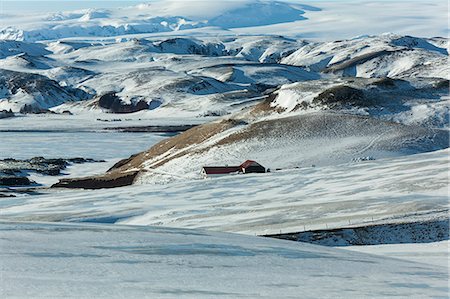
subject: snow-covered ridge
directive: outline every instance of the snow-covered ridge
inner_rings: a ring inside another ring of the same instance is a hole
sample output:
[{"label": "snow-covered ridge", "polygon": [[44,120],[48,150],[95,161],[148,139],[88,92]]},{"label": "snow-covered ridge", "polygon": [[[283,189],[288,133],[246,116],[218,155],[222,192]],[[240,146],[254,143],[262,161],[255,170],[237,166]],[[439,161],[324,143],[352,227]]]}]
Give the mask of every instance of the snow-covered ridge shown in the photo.
[{"label": "snow-covered ridge", "polygon": [[[252,99],[263,96],[266,91],[283,85],[301,81],[340,77],[372,77],[417,78],[423,77],[449,78],[448,53],[445,47],[446,38],[422,38],[387,34],[332,42],[315,42],[278,36],[212,37],[204,36],[184,37],[132,38],[124,35],[116,40],[103,41],[99,40],[81,41],[68,40],[42,43],[34,43],[15,41],[0,41],[0,61],[2,69],[28,74],[37,74],[55,81],[62,87],[81,90],[94,100],[73,104],[49,99],[44,106],[40,100],[33,101],[34,93],[27,90],[27,101],[15,96],[16,90],[3,91],[1,104],[3,108],[18,111],[25,105],[33,104],[37,110],[50,108],[60,112],[66,110],[76,111],[99,110],[96,100],[103,95],[114,93],[124,104],[145,102],[152,110],[171,107],[196,115],[222,115],[233,112],[252,103]],[[64,107],[54,107],[63,103]]]}]

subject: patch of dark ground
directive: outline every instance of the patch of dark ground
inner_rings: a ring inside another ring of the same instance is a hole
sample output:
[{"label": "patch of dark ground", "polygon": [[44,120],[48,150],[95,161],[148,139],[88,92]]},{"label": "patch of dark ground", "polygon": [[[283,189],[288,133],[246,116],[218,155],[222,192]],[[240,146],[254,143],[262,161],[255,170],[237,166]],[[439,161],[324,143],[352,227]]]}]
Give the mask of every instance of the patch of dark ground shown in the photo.
[{"label": "patch of dark ground", "polygon": [[121,132],[127,132],[136,133],[136,132],[140,133],[144,132],[159,133],[177,133],[186,131],[198,125],[168,125],[166,126],[141,126],[119,127],[114,127],[104,128],[104,130],[109,130]]},{"label": "patch of dark ground", "polygon": [[40,187],[32,186],[26,186],[8,187],[0,186],[0,199],[3,198],[12,198],[17,197],[23,195],[39,195],[43,193],[39,192]]},{"label": "patch of dark ground", "polygon": [[10,118],[15,116],[16,115],[12,112],[11,108],[10,110],[1,110],[0,113],[0,119],[6,118]]},{"label": "patch of dark ground", "polygon": [[106,162],[103,160],[96,160],[88,158],[83,158],[79,157],[75,158],[63,158],[49,159],[42,157],[33,157],[35,158],[21,160],[9,158],[5,159],[0,159],[0,186],[9,186],[11,187],[36,185],[36,183],[28,178],[28,172],[33,172],[41,174],[53,176],[60,175],[62,170],[66,169],[67,166],[74,164],[101,162]]},{"label": "patch of dark ground", "polygon": [[395,223],[375,224],[363,226],[321,230],[317,230],[300,232],[266,235],[262,236],[266,237],[295,241],[327,246],[343,246],[366,245],[396,244],[407,243],[428,243],[449,240],[449,219],[441,219],[403,223]]}]

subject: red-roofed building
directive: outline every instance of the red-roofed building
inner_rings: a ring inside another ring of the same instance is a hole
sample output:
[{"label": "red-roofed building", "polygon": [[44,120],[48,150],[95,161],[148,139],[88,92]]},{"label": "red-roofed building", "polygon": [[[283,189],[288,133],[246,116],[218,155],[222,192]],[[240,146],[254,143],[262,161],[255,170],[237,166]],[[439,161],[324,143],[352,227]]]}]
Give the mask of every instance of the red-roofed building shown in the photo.
[{"label": "red-roofed building", "polygon": [[265,173],[266,169],[258,163],[252,160],[248,160],[238,166],[204,166],[202,169],[202,174],[205,176],[218,176],[230,174],[245,173]]},{"label": "red-roofed building", "polygon": [[266,169],[261,165],[255,161],[251,160],[247,160],[239,166],[240,169],[242,173],[265,173],[266,171]]}]

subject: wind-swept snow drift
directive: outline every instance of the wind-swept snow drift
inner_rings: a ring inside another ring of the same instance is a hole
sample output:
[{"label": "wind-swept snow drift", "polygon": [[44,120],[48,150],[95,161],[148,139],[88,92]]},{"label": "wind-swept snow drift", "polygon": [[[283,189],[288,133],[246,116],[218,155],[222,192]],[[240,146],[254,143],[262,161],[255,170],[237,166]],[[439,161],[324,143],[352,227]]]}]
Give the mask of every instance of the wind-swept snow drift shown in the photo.
[{"label": "wind-swept snow drift", "polygon": [[[447,293],[446,272],[441,267],[392,259],[354,252],[305,244],[246,236],[191,230],[118,226],[23,223],[1,223],[0,228],[2,255],[6,257],[2,261],[1,273],[2,281],[2,295],[9,298],[38,297],[67,297],[75,294],[79,297],[96,297],[121,298],[125,297],[166,298],[180,297],[187,298],[201,298],[222,297],[243,298],[264,296],[282,298],[297,297],[300,293],[307,297],[360,297],[382,298],[388,296],[428,296],[445,297]],[[354,278],[356,287],[348,287]]]}]

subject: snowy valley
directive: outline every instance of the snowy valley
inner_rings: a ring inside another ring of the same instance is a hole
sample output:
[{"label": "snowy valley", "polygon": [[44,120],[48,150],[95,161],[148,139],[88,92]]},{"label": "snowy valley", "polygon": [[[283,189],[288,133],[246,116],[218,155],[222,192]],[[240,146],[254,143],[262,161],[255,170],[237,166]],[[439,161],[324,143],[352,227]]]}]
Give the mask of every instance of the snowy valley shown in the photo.
[{"label": "snowy valley", "polygon": [[[18,14],[5,8],[0,17],[0,296],[6,298],[359,298],[444,298],[448,296],[449,194],[449,71],[446,5],[443,1],[427,2],[345,0],[339,3],[330,1],[164,1],[100,8],[85,8],[77,10]],[[238,165],[247,160],[258,161],[267,172],[205,176],[202,167]]]}]

